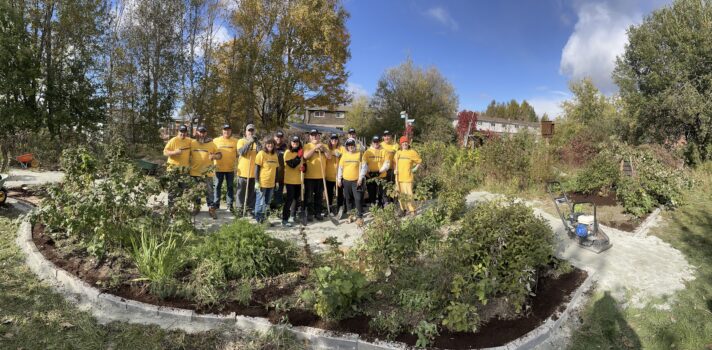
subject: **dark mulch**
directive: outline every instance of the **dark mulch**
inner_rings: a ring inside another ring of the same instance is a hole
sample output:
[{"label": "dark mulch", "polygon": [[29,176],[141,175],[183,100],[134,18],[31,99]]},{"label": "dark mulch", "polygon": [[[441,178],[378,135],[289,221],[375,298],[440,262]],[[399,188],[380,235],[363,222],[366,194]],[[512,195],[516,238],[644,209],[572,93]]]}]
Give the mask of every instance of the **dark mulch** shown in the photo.
[{"label": "dark mulch", "polygon": [[[150,294],[144,284],[135,282],[126,282],[110,290],[104,290],[120,297],[156,305],[196,310],[201,313],[228,314],[234,312],[239,315],[268,318],[273,324],[286,320],[294,326],[307,326],[340,332],[357,333],[364,339],[371,340],[377,339],[378,335],[372,332],[369,327],[370,317],[362,315],[338,321],[324,321],[310,310],[292,309],[287,311],[277,310],[269,306],[270,302],[293,293],[297,286],[306,282],[306,276],[302,275],[296,282],[286,285],[270,285],[254,291],[250,304],[246,306],[233,302],[225,304],[219,309],[206,309],[198,310],[193,302],[178,298],[160,299]],[[448,349],[466,349],[499,346],[518,338],[539,326],[549,317],[563,310],[575,289],[585,280],[587,272],[576,269],[571,272],[557,277],[541,277],[538,282],[536,294],[531,303],[532,307],[528,314],[516,319],[494,319],[485,324],[475,333],[458,333],[442,330],[435,340],[435,348]],[[106,272],[108,262],[97,262],[92,258],[63,253],[57,249],[52,238],[44,234],[44,226],[35,224],[33,231],[33,240],[45,257],[59,267],[77,276],[99,289],[103,288],[101,282],[111,278]],[[398,336],[396,340],[413,346],[418,338],[407,331]]]}]

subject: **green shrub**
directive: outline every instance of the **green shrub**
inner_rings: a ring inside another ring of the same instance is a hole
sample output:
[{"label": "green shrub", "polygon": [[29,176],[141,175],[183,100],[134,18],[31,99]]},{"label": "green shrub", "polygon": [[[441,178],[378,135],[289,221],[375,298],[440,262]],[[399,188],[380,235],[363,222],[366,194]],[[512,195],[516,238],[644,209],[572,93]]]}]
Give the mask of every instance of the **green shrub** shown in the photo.
[{"label": "green shrub", "polygon": [[388,205],[381,209],[373,209],[373,220],[366,228],[362,238],[363,242],[357,247],[358,255],[373,272],[377,274],[382,273],[391,267],[397,267],[408,263],[417,256],[421,243],[434,237],[434,231],[437,224],[422,215],[411,220],[402,220],[398,217],[395,205]]},{"label": "green shrub", "polygon": [[190,281],[186,287],[191,297],[199,307],[206,307],[218,305],[225,299],[226,295],[225,290],[227,286],[227,281],[222,264],[213,260],[208,259],[200,262],[196,268],[191,271]]},{"label": "green shrub", "polygon": [[384,313],[380,312],[370,320],[369,327],[376,332],[381,335],[385,335],[388,340],[394,340],[398,335],[404,328],[403,324],[405,323],[398,311],[392,311],[388,313]]},{"label": "green shrub", "polygon": [[[416,174],[416,181],[415,196],[417,200],[431,198],[443,189],[456,187],[468,192],[477,186],[482,180],[481,172],[478,171],[479,157],[479,150],[463,149],[454,144],[450,144],[442,142],[431,142],[414,145],[424,162]],[[429,194],[427,198],[422,198],[425,193]]]},{"label": "green shrub", "polygon": [[509,201],[505,202],[489,202],[478,205],[465,215],[460,229],[453,232],[448,236],[446,249],[443,253],[444,262],[453,276],[450,293],[452,301],[470,303],[475,299],[484,304],[493,295],[506,295],[517,312],[520,311],[537,280],[537,270],[550,262],[553,254],[554,235],[548,224],[541,218],[534,215],[532,209],[522,203]]},{"label": "green shrub", "polygon": [[607,152],[601,152],[582,168],[578,173],[567,185],[568,190],[582,193],[589,194],[602,189],[610,188],[617,183],[620,177],[620,172],[618,162]]},{"label": "green shrub", "polygon": [[175,235],[168,235],[162,238],[150,233],[142,232],[140,235],[140,240],[132,239],[132,245],[131,256],[139,271],[142,276],[139,280],[149,281],[150,291],[161,298],[165,298],[174,295],[177,291],[177,284],[175,278],[176,273],[182,269],[185,263],[181,256],[178,246],[178,241]]},{"label": "green shrub", "polygon": [[535,140],[534,136],[527,133],[518,133],[511,137],[494,138],[487,141],[480,149],[481,158],[479,164],[484,175],[488,180],[502,183],[508,182],[512,179],[517,179],[519,189],[529,187],[532,163],[531,152],[535,145]]},{"label": "green shrub", "polygon": [[417,338],[415,346],[424,348],[430,346],[434,339],[438,334],[437,325],[426,321],[421,321],[415,328],[411,333],[412,334],[417,335]]},{"label": "green shrub", "polygon": [[442,322],[443,326],[454,332],[475,332],[479,324],[479,318],[476,307],[470,304],[457,302],[451,302],[446,309],[446,315]]},{"label": "green shrub", "polygon": [[358,305],[366,296],[366,278],[362,273],[342,266],[338,266],[334,268],[324,266],[314,270],[315,284],[315,311],[320,317],[330,319],[339,320],[354,314],[358,309]]},{"label": "green shrub", "polygon": [[296,252],[292,244],[274,238],[267,234],[262,226],[252,224],[245,220],[238,220],[233,223],[221,227],[219,231],[204,238],[193,250],[193,255],[196,261],[213,260],[223,265],[227,279],[233,279],[272,276],[293,270],[296,265],[294,258]]}]

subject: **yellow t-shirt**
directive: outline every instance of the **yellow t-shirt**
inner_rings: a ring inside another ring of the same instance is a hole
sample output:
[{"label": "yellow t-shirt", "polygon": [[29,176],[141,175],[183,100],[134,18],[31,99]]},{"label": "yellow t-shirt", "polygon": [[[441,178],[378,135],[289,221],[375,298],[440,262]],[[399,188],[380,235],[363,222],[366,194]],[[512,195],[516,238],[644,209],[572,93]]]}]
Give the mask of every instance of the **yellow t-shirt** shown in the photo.
[{"label": "yellow t-shirt", "polygon": [[386,154],[386,158],[390,163],[389,169],[393,169],[395,168],[393,162],[393,161],[395,154],[399,149],[399,145],[395,143],[391,144],[385,143],[387,142],[381,142],[381,147],[385,150]]},{"label": "yellow t-shirt", "polygon": [[399,182],[409,183],[413,182],[413,178],[412,167],[417,164],[421,164],[422,160],[418,152],[412,149],[406,150],[401,150],[396,153],[395,157],[395,161],[397,165],[398,169],[398,173],[397,178]]},{"label": "yellow t-shirt", "polygon": [[346,151],[344,147],[340,145],[334,149],[329,150],[331,155],[331,159],[327,159],[326,162],[325,177],[327,181],[332,181],[332,182],[336,181],[337,172],[339,164],[339,159],[335,155],[338,151],[342,156]]},{"label": "yellow t-shirt", "polygon": [[[368,172],[378,172],[383,165],[386,159],[386,151],[382,148],[378,149],[370,148],[365,151],[363,157],[368,166]],[[382,178],[387,177],[385,172],[381,174],[378,176]]]},{"label": "yellow t-shirt", "polygon": [[[254,178],[254,166],[255,158],[257,154],[256,148],[256,144],[253,142],[252,148],[243,156],[239,156],[237,175],[244,178]],[[242,138],[237,143],[236,149],[238,150],[245,146],[248,142],[246,139]],[[252,164],[252,167],[249,165]]]},{"label": "yellow t-shirt", "polygon": [[217,152],[216,146],[212,141],[204,143],[201,143],[194,139],[191,144],[190,173],[191,176],[199,176],[214,177],[214,172],[212,171],[208,172],[208,169],[213,165],[213,161],[209,157],[211,153],[213,154]]},{"label": "yellow t-shirt", "polygon": [[300,166],[303,164],[303,160],[300,161],[300,165],[295,168],[291,168],[286,162],[293,159],[297,157],[298,152],[292,152],[291,150],[287,150],[284,154],[284,162],[285,162],[284,166],[285,170],[284,177],[284,183],[290,185],[296,185],[301,184]]},{"label": "yellow t-shirt", "polygon": [[167,151],[174,151],[179,149],[183,150],[181,154],[173,156],[169,156],[167,161],[168,169],[176,167],[190,167],[190,154],[191,144],[193,140],[187,137],[184,140],[177,136],[170,139],[164,148],[164,152]]},{"label": "yellow t-shirt", "polygon": [[275,187],[276,179],[277,168],[279,167],[278,155],[276,152],[271,154],[268,153],[263,150],[257,154],[255,161],[255,165],[259,165],[261,167],[260,172],[260,177],[259,179],[260,187],[265,188],[271,188]]},{"label": "yellow t-shirt", "polygon": [[238,140],[234,137],[226,138],[222,136],[214,139],[213,142],[217,148],[217,151],[221,153],[222,157],[219,159],[214,160],[217,172],[234,172],[237,161],[237,144]]},{"label": "yellow t-shirt", "polygon": [[342,174],[343,180],[352,181],[358,181],[362,161],[360,152],[347,152],[342,155],[339,162],[339,165],[342,169]]},{"label": "yellow t-shirt", "polygon": [[[305,175],[305,179],[322,179],[322,169],[326,164],[326,162],[322,162],[322,159],[326,159],[325,155],[317,151],[312,154],[310,159],[306,160],[307,167]],[[309,151],[315,148],[315,145],[311,143],[306,143],[303,148],[305,154]]]}]

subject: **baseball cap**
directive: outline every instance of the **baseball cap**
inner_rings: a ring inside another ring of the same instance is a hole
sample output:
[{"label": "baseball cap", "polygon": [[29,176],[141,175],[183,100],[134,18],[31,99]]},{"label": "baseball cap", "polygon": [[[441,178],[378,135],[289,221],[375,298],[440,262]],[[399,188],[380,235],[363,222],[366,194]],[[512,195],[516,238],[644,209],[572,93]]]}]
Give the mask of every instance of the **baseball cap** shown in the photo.
[{"label": "baseball cap", "polygon": [[250,129],[254,130],[255,128],[254,124],[249,124],[247,125],[245,130],[250,130]]},{"label": "baseball cap", "polygon": [[231,126],[228,124],[223,124],[222,128],[223,130],[227,129],[231,129]]},{"label": "baseball cap", "polygon": [[383,133],[383,136],[390,136],[391,134],[389,130],[385,130]]},{"label": "baseball cap", "polygon": [[198,132],[207,132],[207,128],[204,126],[199,126],[197,129]]},{"label": "baseball cap", "polygon": [[310,132],[310,134],[314,135],[315,134],[320,134],[320,132],[316,129],[311,129]]},{"label": "baseball cap", "polygon": [[187,132],[188,130],[187,126],[185,125],[180,125],[179,129],[177,129],[181,132]]},{"label": "baseball cap", "polygon": [[402,136],[401,138],[400,136],[399,142],[400,144],[404,143],[408,143],[409,141],[407,136]]},{"label": "baseball cap", "polygon": [[356,133],[356,130],[354,128],[350,128],[348,131],[348,133]]},{"label": "baseball cap", "polygon": [[345,145],[355,145],[356,143],[356,141],[352,138],[350,138],[346,140]]},{"label": "baseball cap", "polygon": [[339,136],[335,133],[331,133],[330,138],[331,139],[338,139]]},{"label": "baseball cap", "polygon": [[296,142],[301,140],[300,139],[299,137],[295,135],[295,136],[292,137],[291,140],[292,141]]},{"label": "baseball cap", "polygon": [[375,142],[380,142],[381,140],[379,136],[377,135],[376,135],[372,137],[372,141]]},{"label": "baseball cap", "polygon": [[285,136],[284,135],[284,133],[280,131],[278,131],[277,133],[276,131],[276,136],[281,137]]}]

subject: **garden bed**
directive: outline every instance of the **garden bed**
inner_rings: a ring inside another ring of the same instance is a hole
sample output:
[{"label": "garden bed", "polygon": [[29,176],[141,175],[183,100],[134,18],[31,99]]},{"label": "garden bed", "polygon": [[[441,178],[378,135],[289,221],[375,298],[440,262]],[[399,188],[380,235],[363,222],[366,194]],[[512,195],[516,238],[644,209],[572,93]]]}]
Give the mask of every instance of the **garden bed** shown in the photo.
[{"label": "garden bed", "polygon": [[628,232],[634,232],[637,227],[651,214],[649,212],[638,218],[626,213],[624,207],[618,201],[616,191],[610,190],[604,195],[599,192],[595,192],[590,194],[576,193],[569,194],[569,199],[575,203],[588,202],[596,204],[599,223],[609,227]]},{"label": "garden bed", "polygon": [[[129,268],[126,274],[120,275],[121,281],[111,281],[118,275],[113,272],[126,271],[126,265],[119,259],[105,259],[98,265],[95,258],[76,250],[66,251],[58,248],[52,238],[44,234],[43,225],[34,225],[32,236],[34,243],[45,257],[57,266],[67,271],[103,291],[124,298],[160,306],[167,306],[194,310],[198,313],[208,313],[229,314],[234,311],[237,315],[265,317],[275,324],[286,320],[294,326],[307,326],[333,331],[359,334],[364,339],[373,340],[381,337],[370,329],[371,316],[362,315],[348,318],[338,321],[324,321],[312,311],[299,308],[293,308],[289,310],[277,310],[271,303],[291,294],[306,282],[310,271],[306,269],[266,279],[264,287],[253,290],[251,299],[248,305],[241,305],[235,302],[225,303],[222,308],[196,308],[195,304],[187,299],[173,298],[161,299],[150,294],[142,282],[130,281],[140,276]],[[537,291],[531,302],[531,308],[526,316],[507,319],[492,319],[480,326],[478,332],[451,332],[443,330],[435,338],[433,344],[435,348],[460,349],[499,346],[518,338],[535,329],[551,316],[556,319],[556,315],[564,309],[572,294],[587,277],[586,271],[575,269],[555,278],[551,275],[538,278]],[[415,335],[403,332],[397,336],[396,340],[412,346],[418,341]]]}]

